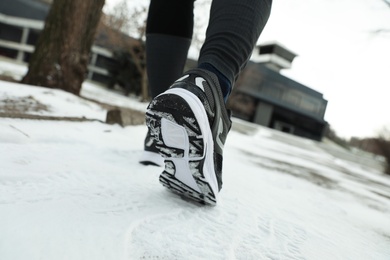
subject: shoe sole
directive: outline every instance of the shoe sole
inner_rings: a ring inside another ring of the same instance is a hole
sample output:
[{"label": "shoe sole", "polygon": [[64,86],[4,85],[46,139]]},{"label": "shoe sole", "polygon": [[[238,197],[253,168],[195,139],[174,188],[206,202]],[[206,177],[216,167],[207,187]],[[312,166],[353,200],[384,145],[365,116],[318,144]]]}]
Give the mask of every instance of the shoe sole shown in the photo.
[{"label": "shoe sole", "polygon": [[155,98],[150,104],[146,113],[146,122],[152,134],[156,141],[156,147],[164,158],[165,168],[159,178],[161,184],[172,191],[178,194],[189,198],[200,203],[213,205],[217,204],[218,186],[214,170],[213,150],[214,150],[212,134],[210,128],[207,116],[202,103],[195,95],[185,89],[175,88],[167,91]]}]

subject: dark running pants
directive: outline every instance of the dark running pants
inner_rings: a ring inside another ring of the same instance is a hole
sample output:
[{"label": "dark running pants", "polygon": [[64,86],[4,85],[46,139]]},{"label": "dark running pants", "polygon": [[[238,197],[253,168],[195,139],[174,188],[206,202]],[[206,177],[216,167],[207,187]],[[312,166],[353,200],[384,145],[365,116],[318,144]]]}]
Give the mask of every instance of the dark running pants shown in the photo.
[{"label": "dark running pants", "polygon": [[[206,38],[199,55],[198,64],[206,63],[210,64],[225,76],[232,85],[239,74],[245,66],[270,15],[272,0],[212,0],[209,23],[206,33]],[[151,0],[148,13],[146,35],[146,50],[148,79],[152,97],[164,92],[183,72],[193,33],[194,17],[193,12],[194,0]]]}]

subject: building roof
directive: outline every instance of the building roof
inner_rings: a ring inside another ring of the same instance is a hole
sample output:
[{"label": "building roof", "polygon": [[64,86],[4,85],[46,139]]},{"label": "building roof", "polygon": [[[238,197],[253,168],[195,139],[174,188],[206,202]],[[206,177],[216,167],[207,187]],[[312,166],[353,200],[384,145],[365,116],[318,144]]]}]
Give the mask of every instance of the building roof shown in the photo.
[{"label": "building roof", "polygon": [[267,54],[274,54],[279,56],[289,61],[290,62],[292,62],[297,55],[297,54],[288,49],[279,43],[277,42],[270,42],[268,43],[262,44],[257,46],[260,55]]},{"label": "building roof", "polygon": [[29,19],[44,21],[48,13],[50,6],[49,4],[39,0],[0,0],[0,13],[7,15],[12,16]]}]

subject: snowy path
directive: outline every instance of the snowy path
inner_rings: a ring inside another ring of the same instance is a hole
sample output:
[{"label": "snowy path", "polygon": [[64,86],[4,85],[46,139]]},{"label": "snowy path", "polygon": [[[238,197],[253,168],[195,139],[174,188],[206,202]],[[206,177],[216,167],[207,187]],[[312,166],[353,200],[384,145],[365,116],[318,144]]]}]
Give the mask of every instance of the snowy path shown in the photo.
[{"label": "snowy path", "polygon": [[[316,155],[304,149],[286,145],[269,139],[269,133],[264,130],[253,137],[233,131],[229,137],[225,157],[225,175],[220,204],[215,207],[205,207],[185,201],[165,190],[157,181],[161,168],[141,166],[137,162],[142,147],[145,125],[123,128],[96,123],[77,123],[0,119],[0,259],[390,259],[389,201],[370,195],[370,205],[378,206],[379,210],[368,207],[349,193],[320,187],[311,183],[281,172],[276,163],[264,157],[272,158],[277,150],[291,154],[284,158],[279,156],[279,160],[289,159],[291,164],[297,165],[305,163],[308,168],[311,161],[298,158],[313,155],[324,162],[330,157],[317,149]],[[363,196],[365,191],[355,188]],[[317,171],[325,171],[322,165]],[[342,182],[341,177],[334,182]]]},{"label": "snowy path", "polygon": [[[95,122],[44,121],[0,118],[0,259],[10,260],[95,259],[268,259],[390,259],[390,178],[365,165],[345,161],[326,152],[325,145],[236,121],[228,138],[224,154],[224,186],[217,207],[200,206],[182,199],[164,189],[157,181],[162,168],[141,166],[138,162],[147,126],[122,127]],[[33,114],[83,117],[104,120],[105,111],[94,104],[60,91],[36,88],[0,81],[0,105],[3,100],[15,100],[14,104],[22,104],[26,98],[47,108],[41,111],[26,111]],[[145,105],[112,93],[104,94],[104,90],[88,84],[84,90],[85,94],[113,104],[125,104],[127,99],[129,107],[144,109]]]}]

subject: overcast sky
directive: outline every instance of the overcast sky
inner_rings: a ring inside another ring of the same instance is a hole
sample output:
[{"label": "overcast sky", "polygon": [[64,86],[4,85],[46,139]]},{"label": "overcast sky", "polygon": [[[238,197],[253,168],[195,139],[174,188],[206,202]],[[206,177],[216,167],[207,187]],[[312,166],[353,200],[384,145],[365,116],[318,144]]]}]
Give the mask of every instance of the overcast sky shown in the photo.
[{"label": "overcast sky", "polygon": [[[322,93],[328,101],[328,105],[325,118],[339,135],[346,137],[357,136],[361,137],[375,135],[379,129],[386,125],[390,126],[390,7],[382,0],[275,0],[269,22],[260,38],[259,43],[277,41],[298,55],[290,69],[281,73]],[[148,5],[148,0],[129,1],[129,5]],[[204,12],[199,6],[196,10],[196,17],[206,17]],[[106,8],[121,0],[107,0]],[[196,49],[192,49],[191,54],[196,53]],[[195,2],[199,5],[205,0]],[[198,21],[197,24],[206,24]]]}]

